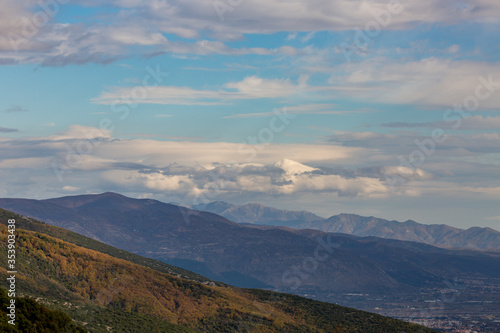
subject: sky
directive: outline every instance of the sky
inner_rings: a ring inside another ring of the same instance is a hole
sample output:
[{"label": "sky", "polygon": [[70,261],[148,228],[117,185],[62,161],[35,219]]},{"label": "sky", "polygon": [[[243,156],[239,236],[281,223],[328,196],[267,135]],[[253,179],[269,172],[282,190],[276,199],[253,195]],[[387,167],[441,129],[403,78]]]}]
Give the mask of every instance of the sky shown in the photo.
[{"label": "sky", "polygon": [[391,1],[330,0],[290,1],[234,0],[85,0],[0,0],[0,197],[43,198],[111,191],[138,198],[151,198],[188,206],[217,200],[240,204],[253,202],[288,210],[307,210],[326,217],[343,212],[405,221],[409,219],[428,224],[446,224],[463,228],[478,226],[500,229],[500,2],[496,0],[409,0]]}]

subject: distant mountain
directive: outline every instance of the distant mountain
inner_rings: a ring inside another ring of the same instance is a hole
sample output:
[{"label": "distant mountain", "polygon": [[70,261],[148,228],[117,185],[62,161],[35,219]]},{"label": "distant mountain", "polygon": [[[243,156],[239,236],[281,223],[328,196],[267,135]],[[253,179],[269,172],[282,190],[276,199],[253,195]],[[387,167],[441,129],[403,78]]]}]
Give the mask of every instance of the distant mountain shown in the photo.
[{"label": "distant mountain", "polygon": [[210,203],[193,206],[194,209],[216,213],[238,223],[246,223],[262,225],[286,226],[298,229],[313,229],[336,233],[343,233],[363,237],[371,236],[390,239],[419,242],[439,246],[459,248],[484,249],[500,249],[500,232],[490,228],[473,227],[466,230],[453,227],[442,224],[425,225],[409,220],[405,222],[391,221],[374,217],[365,217],[353,214],[344,214],[336,215],[326,219],[305,211],[293,211],[281,210],[256,204],[234,205],[224,202],[219,201]]},{"label": "distant mountain", "polygon": [[500,262],[498,254],[473,251],[453,251],[418,243],[386,240],[378,238],[361,238],[340,234],[330,234],[315,230],[294,230],[285,228],[244,226],[230,221],[219,215],[189,209],[148,199],[133,199],[114,193],[68,197],[45,200],[0,199],[0,207],[56,225],[62,226],[113,246],[190,270],[214,280],[245,287],[272,288],[283,291],[298,292],[312,290],[323,292],[371,292],[413,290],[423,287],[436,287],[442,285],[442,281],[462,277],[476,276],[486,278],[500,278]]},{"label": "distant mountain", "polygon": [[221,201],[217,201],[206,204],[199,204],[192,207],[193,209],[211,212],[223,216],[232,221],[239,223],[245,223],[265,225],[283,226],[294,227],[300,224],[316,221],[323,219],[322,217],[306,211],[290,211],[273,208],[254,203],[251,203],[243,205],[234,205]]},{"label": "distant mountain", "polygon": [[337,233],[345,233],[362,237],[369,236],[384,238],[418,242],[441,246],[459,248],[490,249],[500,249],[500,232],[489,228],[472,227],[472,228],[465,230],[441,224],[428,225],[422,224],[409,220],[405,222],[391,221],[373,217],[367,217],[351,214],[341,214],[322,220],[305,222],[296,226],[296,228],[308,228]]},{"label": "distant mountain", "polygon": [[[248,290],[225,286],[208,285],[188,280],[123,259],[130,258],[138,262],[152,264],[151,260],[121,251],[60,228],[43,224],[0,209],[0,261],[5,263],[7,259],[7,219],[14,218],[16,222],[17,244],[17,290],[30,298],[17,299],[17,326],[7,325],[5,313],[8,300],[4,289],[0,287],[0,301],[2,305],[0,327],[3,332],[113,332],[183,332],[187,333],[204,332],[344,332],[433,333],[431,329],[362,311],[285,294],[259,290]],[[5,281],[7,274],[3,269],[0,276]],[[112,255],[95,250],[104,249]],[[164,265],[157,263],[161,270]]]}]

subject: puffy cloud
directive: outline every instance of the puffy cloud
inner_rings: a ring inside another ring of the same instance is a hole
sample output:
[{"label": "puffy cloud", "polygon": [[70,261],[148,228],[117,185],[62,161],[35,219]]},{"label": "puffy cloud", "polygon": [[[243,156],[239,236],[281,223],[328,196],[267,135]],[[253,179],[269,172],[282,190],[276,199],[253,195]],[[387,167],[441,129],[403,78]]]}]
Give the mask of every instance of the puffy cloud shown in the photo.
[{"label": "puffy cloud", "polygon": [[285,159],[276,163],[263,165],[249,164],[218,165],[214,167],[201,167],[189,168],[176,165],[177,170],[172,170],[171,166],[156,170],[131,170],[107,171],[103,173],[103,179],[123,188],[133,188],[138,191],[155,192],[167,191],[192,196],[193,200],[208,200],[216,195],[227,195],[248,192],[264,194],[287,195],[303,192],[329,193],[347,197],[382,197],[390,194],[390,190],[381,179],[366,177],[345,178],[339,175],[313,173],[318,169],[290,160]]},{"label": "puffy cloud", "polygon": [[387,195],[388,191],[381,179],[369,176],[368,172],[363,175],[343,175],[338,172],[310,166],[302,163],[320,164],[324,162],[339,164],[350,163],[361,154],[361,149],[328,145],[300,144],[269,144],[258,149],[254,146],[223,142],[183,142],[144,140],[121,140],[112,138],[108,132],[88,127],[75,125],[60,134],[38,138],[4,139],[0,140],[0,168],[12,176],[3,178],[9,183],[9,189],[19,188],[19,177],[40,184],[60,184],[61,186],[52,185],[54,191],[70,191],[74,188],[86,188],[94,191],[114,189],[125,192],[133,189],[138,192],[157,193],[167,192],[178,195],[207,196],[216,189],[225,193],[272,193],[283,195],[305,192],[320,192],[352,197]]},{"label": "puffy cloud", "polygon": [[[335,144],[271,144],[261,147],[225,142],[180,142],[137,139],[123,140],[111,137],[109,133],[82,126],[73,126],[66,131],[56,135],[38,138],[0,139],[0,173],[8,196],[57,196],[83,188],[93,193],[110,190],[126,193],[149,193],[154,196],[174,198],[186,204],[202,200],[207,201],[262,197],[292,197],[296,200],[310,195],[329,196],[340,199],[347,198],[369,199],[416,196],[426,194],[441,195],[445,193],[456,195],[467,192],[490,198],[498,196],[498,184],[492,183],[499,161],[466,160],[470,158],[484,156],[498,150],[500,137],[495,133],[450,136],[445,146],[441,147],[419,167],[402,166],[394,155],[395,140],[404,157],[415,148],[412,135],[397,137],[391,134],[340,132],[330,138]],[[407,181],[396,188],[387,182],[388,177],[403,177]],[[44,188],[43,192],[27,194],[27,188]]]}]

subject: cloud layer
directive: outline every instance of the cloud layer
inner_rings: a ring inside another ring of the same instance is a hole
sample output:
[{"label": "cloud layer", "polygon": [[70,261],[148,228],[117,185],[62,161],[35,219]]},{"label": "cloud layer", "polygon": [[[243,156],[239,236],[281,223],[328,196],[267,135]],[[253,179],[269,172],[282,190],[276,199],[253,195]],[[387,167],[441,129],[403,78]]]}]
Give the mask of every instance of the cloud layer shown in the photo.
[{"label": "cloud layer", "polygon": [[[413,196],[426,191],[441,191],[445,183],[438,182],[429,188],[429,182],[436,182],[435,175],[446,180],[446,169],[459,174],[465,179],[470,162],[457,166],[448,159],[460,156],[454,152],[469,148],[469,153],[462,153],[463,158],[488,154],[500,154],[500,136],[496,134],[486,135],[452,136],[420,167],[414,169],[400,164],[396,157],[388,159],[395,150],[403,153],[415,148],[414,137],[408,135],[407,140],[399,140],[397,150],[393,146],[387,151],[380,151],[379,147],[387,147],[394,142],[392,136],[369,133],[337,133],[329,139],[336,144],[273,144],[258,146],[225,142],[212,143],[161,141],[139,139],[131,140],[113,139],[109,132],[90,127],[73,126],[65,132],[43,138],[1,139],[0,144],[2,173],[11,176],[2,178],[11,185],[4,188],[23,188],[25,182],[35,178],[57,191],[88,187],[97,192],[111,188],[126,192],[147,193],[167,193],[174,196],[213,197],[213,191],[222,196],[256,193],[281,196],[302,193],[322,193],[342,197],[379,198],[401,195]],[[386,178],[394,175],[406,177],[408,184],[392,189]],[[496,195],[495,190],[475,180],[469,187],[479,189],[486,195]],[[475,150],[476,144],[470,140],[481,140],[482,151]],[[495,168],[486,164],[483,171],[494,172]],[[45,170],[42,175],[33,170]]]},{"label": "cloud layer", "polygon": [[[271,34],[283,31],[315,32],[320,31],[340,31],[362,29],[374,24],[380,29],[408,29],[423,24],[455,24],[459,22],[495,22],[500,13],[500,4],[494,0],[439,1],[429,0],[416,2],[398,1],[390,3],[383,1],[316,0],[306,2],[297,0],[284,2],[255,0],[237,1],[230,4],[220,1],[166,0],[145,1],[76,1],[71,4],[91,7],[100,5],[103,12],[84,24],[68,23],[61,19],[60,11],[66,1],[54,2],[56,6],[41,6],[34,0],[18,2],[3,1],[0,23],[0,63],[33,62],[51,66],[59,66],[73,63],[80,64],[89,62],[106,63],[135,54],[138,50],[133,48],[138,45],[144,49],[138,52],[146,55],[169,53],[206,55],[211,54],[248,54],[297,53],[293,48],[275,50],[263,47],[249,48],[234,48],[227,45],[225,41],[242,39],[245,34]],[[185,40],[170,40],[166,35],[173,35]],[[307,43],[313,35],[301,39]]]}]

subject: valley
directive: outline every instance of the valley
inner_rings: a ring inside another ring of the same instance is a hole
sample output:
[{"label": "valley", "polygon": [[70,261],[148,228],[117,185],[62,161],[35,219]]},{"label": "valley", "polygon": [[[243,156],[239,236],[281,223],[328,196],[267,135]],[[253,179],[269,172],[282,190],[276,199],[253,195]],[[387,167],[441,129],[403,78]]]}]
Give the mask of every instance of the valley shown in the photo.
[{"label": "valley", "polygon": [[[4,211],[0,209],[0,275],[4,280],[6,276],[7,220],[15,220],[17,225],[18,247],[18,257],[17,276],[19,280],[18,293],[24,298],[15,300],[20,304],[30,304],[30,308],[43,313],[37,317],[29,316],[29,312],[19,311],[21,331],[15,326],[9,326],[3,306],[0,325],[6,332],[25,332],[30,328],[39,327],[36,332],[42,327],[50,327],[48,331],[67,332],[176,332],[305,332],[402,332],[436,332],[424,327],[370,313],[286,294],[254,289],[242,289],[216,283],[184,270],[140,257],[95,241],[69,231]],[[52,318],[58,316],[60,323],[58,327]],[[2,288],[1,302],[7,301]]]},{"label": "valley", "polygon": [[[500,277],[500,253],[496,251],[485,251],[436,247],[422,243],[372,237],[363,237],[308,229],[238,224],[216,214],[198,211],[149,199],[133,199],[114,193],[105,193],[97,195],[85,195],[44,200],[0,199],[0,206],[20,214],[77,232],[87,237],[86,244],[105,244],[142,256],[126,258],[150,258],[171,265],[162,270],[169,273],[183,269],[177,276],[198,276],[198,281],[222,286],[226,284],[244,288],[256,288],[289,293],[347,306],[413,322],[422,323],[445,331],[452,322],[457,328],[473,325],[495,329],[499,299],[498,281]],[[440,305],[442,296],[467,285],[451,303],[446,299],[444,310]]]}]

